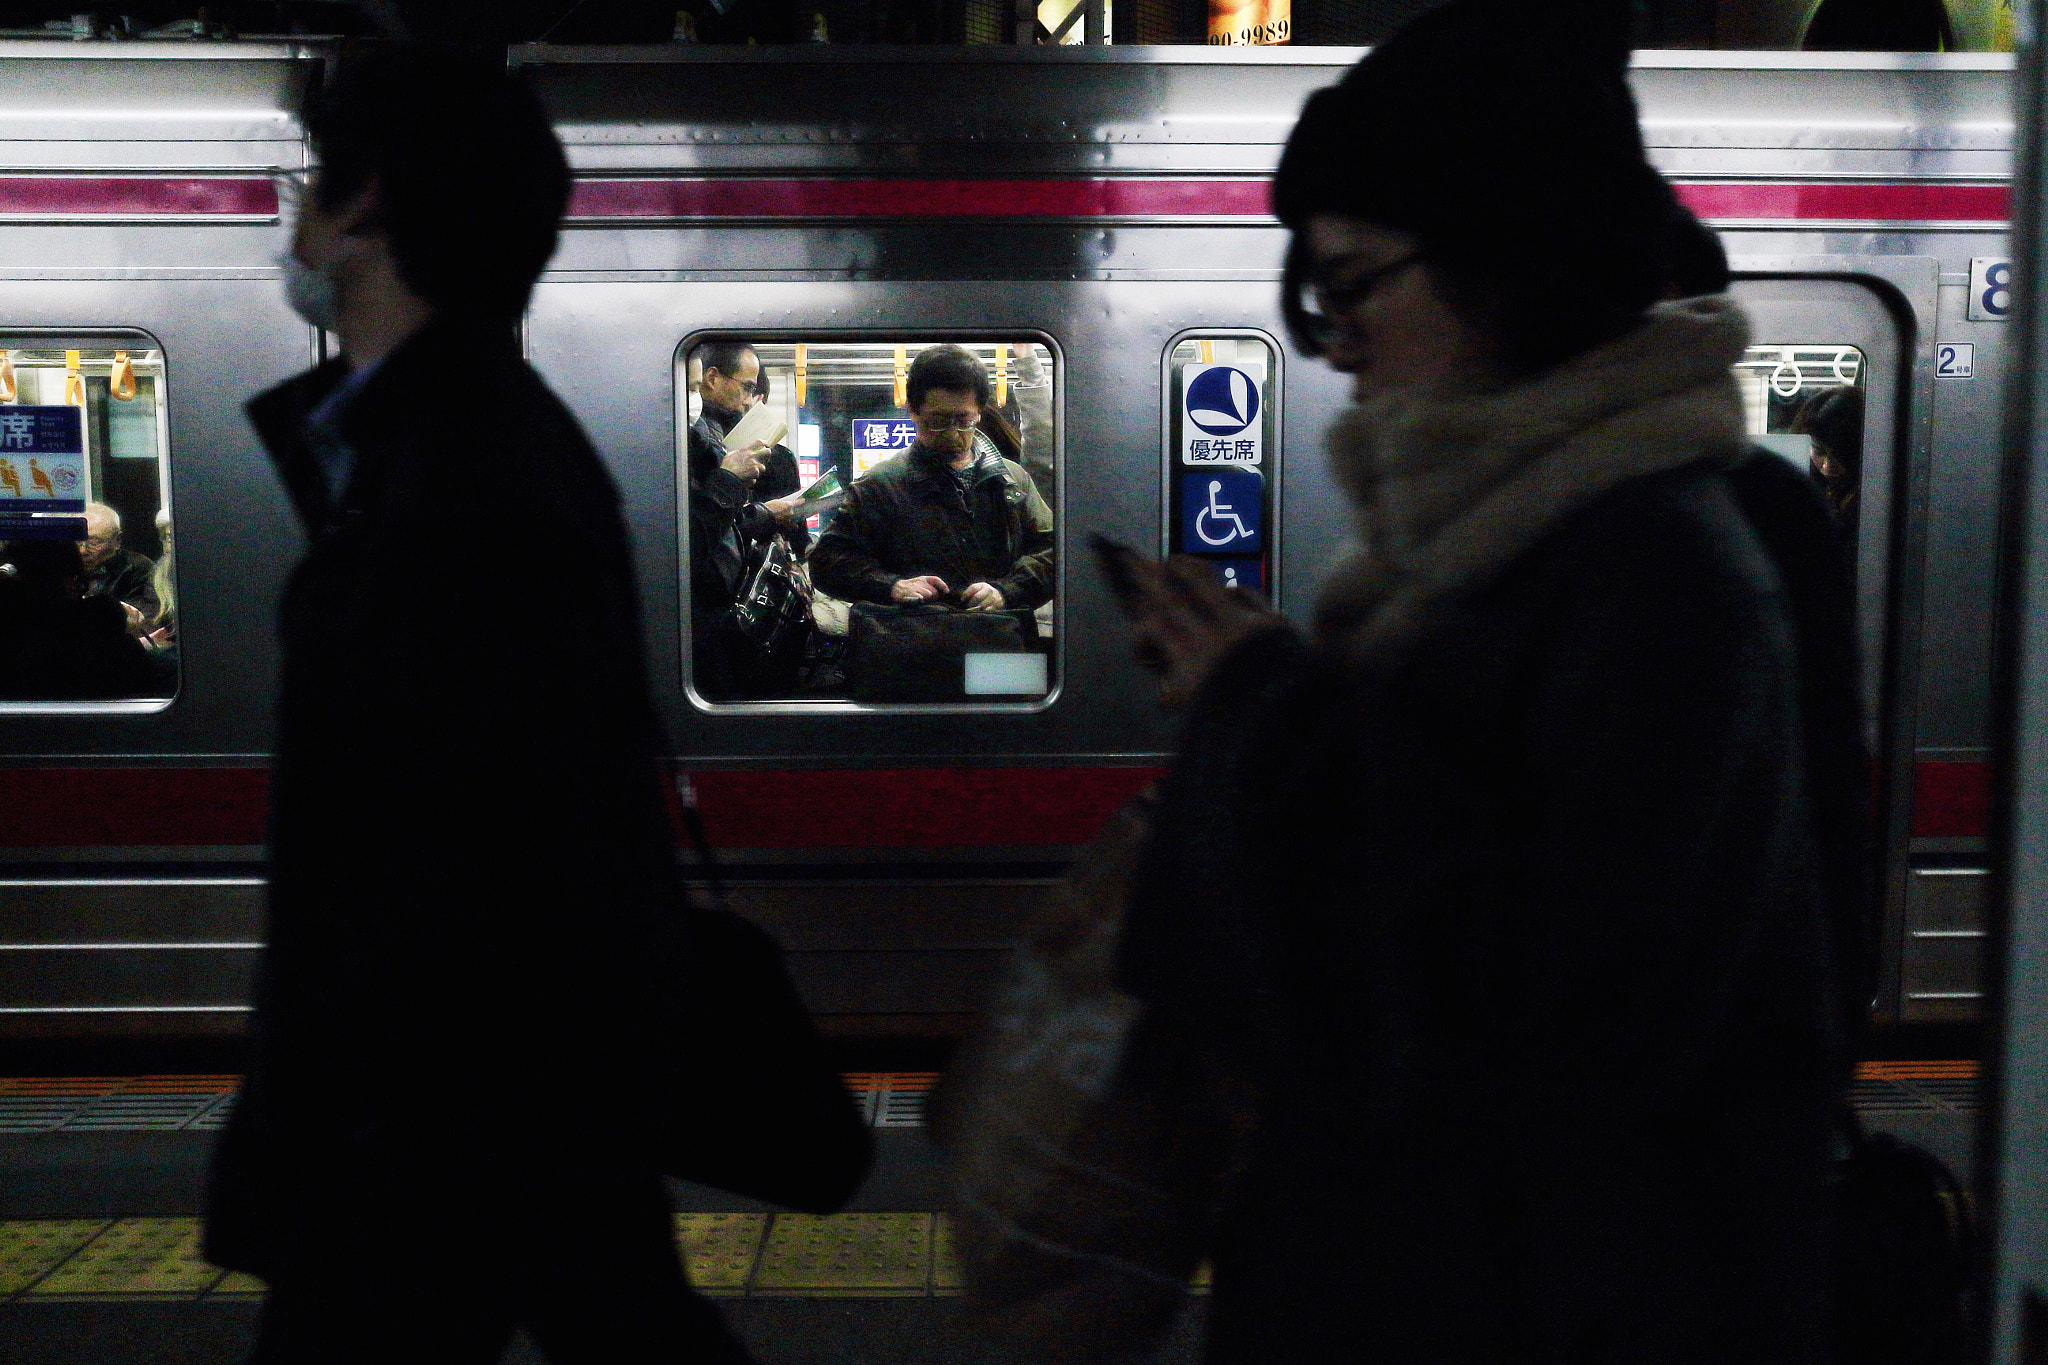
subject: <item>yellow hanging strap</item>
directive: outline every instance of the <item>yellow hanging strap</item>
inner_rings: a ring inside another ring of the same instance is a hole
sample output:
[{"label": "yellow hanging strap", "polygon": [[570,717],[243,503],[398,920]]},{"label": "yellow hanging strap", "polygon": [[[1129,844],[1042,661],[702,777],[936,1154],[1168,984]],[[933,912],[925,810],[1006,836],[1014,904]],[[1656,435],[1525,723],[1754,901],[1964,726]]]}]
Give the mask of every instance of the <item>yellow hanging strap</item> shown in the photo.
[{"label": "yellow hanging strap", "polygon": [[995,405],[999,408],[1005,404],[1010,376],[1009,361],[1009,348],[1007,344],[996,344],[995,349],[996,366],[994,384],[994,395]]},{"label": "yellow hanging strap", "polygon": [[897,407],[902,408],[907,406],[907,363],[906,346],[899,345],[894,348],[894,400]]},{"label": "yellow hanging strap", "polygon": [[85,406],[85,393],[82,375],[80,374],[81,352],[77,350],[66,350],[65,355],[66,370],[63,401],[65,405]]},{"label": "yellow hanging strap", "polygon": [[132,401],[136,392],[136,383],[133,365],[126,350],[116,350],[110,373],[110,392],[113,398],[120,401]]},{"label": "yellow hanging strap", "polygon": [[1214,363],[1214,344],[1212,340],[1204,339],[1198,342],[1199,363],[1203,365],[1209,365]]},{"label": "yellow hanging strap", "polygon": [[16,402],[18,394],[16,374],[11,351],[0,350],[0,402]]},{"label": "yellow hanging strap", "polygon": [[796,403],[799,408],[805,406],[807,386],[807,345],[799,342],[794,349],[794,386]]}]

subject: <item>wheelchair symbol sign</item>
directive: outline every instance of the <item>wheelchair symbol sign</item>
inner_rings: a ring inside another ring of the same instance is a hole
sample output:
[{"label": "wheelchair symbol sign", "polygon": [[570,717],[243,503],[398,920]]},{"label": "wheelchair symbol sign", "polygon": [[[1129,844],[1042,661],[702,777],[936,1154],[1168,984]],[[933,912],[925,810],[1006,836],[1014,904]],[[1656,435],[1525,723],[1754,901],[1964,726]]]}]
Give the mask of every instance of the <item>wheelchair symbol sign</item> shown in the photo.
[{"label": "wheelchair symbol sign", "polygon": [[1214,468],[1182,473],[1181,522],[1181,551],[1196,553],[1254,554],[1262,549],[1263,481],[1258,472],[1240,469]]}]

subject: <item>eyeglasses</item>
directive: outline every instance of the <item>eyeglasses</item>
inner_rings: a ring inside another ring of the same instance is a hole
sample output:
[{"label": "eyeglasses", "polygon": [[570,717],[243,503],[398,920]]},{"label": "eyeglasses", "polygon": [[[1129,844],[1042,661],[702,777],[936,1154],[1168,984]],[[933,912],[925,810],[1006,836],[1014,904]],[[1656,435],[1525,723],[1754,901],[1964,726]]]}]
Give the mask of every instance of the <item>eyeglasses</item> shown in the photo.
[{"label": "eyeglasses", "polygon": [[1325,347],[1340,334],[1352,326],[1346,315],[1397,274],[1424,259],[1426,253],[1418,248],[1382,266],[1364,273],[1340,285],[1331,283],[1327,278],[1314,280],[1304,291],[1313,302],[1313,307],[1304,301],[1299,310],[1300,321],[1319,347]]},{"label": "eyeglasses", "polygon": [[964,430],[979,426],[980,414],[956,413],[937,417],[927,417],[919,415],[917,419],[923,426],[934,432],[942,432],[952,430]]}]

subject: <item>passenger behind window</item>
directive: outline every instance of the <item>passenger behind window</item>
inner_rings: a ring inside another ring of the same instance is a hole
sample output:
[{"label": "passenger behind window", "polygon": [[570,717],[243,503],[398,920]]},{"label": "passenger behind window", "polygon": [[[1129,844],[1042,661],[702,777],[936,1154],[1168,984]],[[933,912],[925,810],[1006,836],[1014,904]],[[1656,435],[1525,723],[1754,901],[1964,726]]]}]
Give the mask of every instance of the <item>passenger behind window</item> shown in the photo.
[{"label": "passenger behind window", "polygon": [[991,382],[982,362],[961,346],[945,344],[922,351],[908,370],[905,393],[918,432],[914,448],[879,464],[855,484],[810,558],[813,580],[820,590],[850,603],[889,604],[937,603],[970,611],[1034,609],[1054,596],[1054,540],[1053,516],[1025,468],[979,431],[990,408]]},{"label": "passenger behind window", "polygon": [[[763,500],[776,516],[780,529],[799,558],[809,550],[811,537],[802,517],[796,514],[791,496],[801,488],[802,480],[794,452],[785,443],[776,443],[764,457],[764,470],[754,490],[755,497]],[[763,369],[752,384],[748,404],[749,410],[765,405],[772,396],[771,376]]]},{"label": "passenger behind window", "polygon": [[157,599],[157,610],[146,622],[142,643],[149,649],[166,657],[174,668],[177,660],[176,629],[176,610],[173,526],[167,511],[159,510],[155,522],[162,551],[151,572],[151,588]]},{"label": "passenger behind window", "polygon": [[148,632],[161,607],[154,580],[154,564],[148,557],[122,546],[122,525],[118,511],[103,502],[88,503],[85,510],[87,537],[79,548],[84,568],[84,590],[87,596],[106,597],[123,604],[126,629],[137,637]]},{"label": "passenger behind window", "polygon": [[1793,432],[1808,435],[1812,443],[1810,473],[1823,489],[1834,518],[1837,554],[1844,572],[1854,581],[1860,521],[1860,489],[1865,403],[1862,389],[1843,385],[1821,390],[1805,401],[1794,420]]},{"label": "passenger behind window", "polygon": [[703,412],[689,427],[690,588],[694,674],[697,691],[710,700],[733,700],[785,694],[796,685],[803,641],[766,655],[731,626],[730,613],[756,547],[799,527],[793,497],[799,482],[794,458],[787,449],[754,442],[728,452],[723,439],[754,403],[761,372],[757,354],[744,342],[713,342],[698,348],[692,358],[701,368],[697,389]]},{"label": "passenger behind window", "polygon": [[172,695],[176,679],[176,661],[152,653],[130,635],[119,599],[86,591],[88,573],[80,545],[72,541],[17,541],[6,546],[9,573],[0,579],[0,698],[12,700],[95,700]]}]

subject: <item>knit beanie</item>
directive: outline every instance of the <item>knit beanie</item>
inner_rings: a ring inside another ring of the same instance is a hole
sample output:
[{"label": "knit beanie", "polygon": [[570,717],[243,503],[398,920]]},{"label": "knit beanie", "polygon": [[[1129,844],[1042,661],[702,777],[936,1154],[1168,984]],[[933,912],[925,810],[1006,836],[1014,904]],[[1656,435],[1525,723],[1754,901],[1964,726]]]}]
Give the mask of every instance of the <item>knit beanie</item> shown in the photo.
[{"label": "knit beanie", "polygon": [[1341,83],[1311,96],[1284,152],[1273,187],[1277,215],[1297,233],[1318,212],[1349,216],[1413,234],[1458,304],[1495,329],[1509,356],[1540,370],[1627,330],[1664,291],[1673,195],[1646,158],[1626,71],[1629,57],[1625,0],[1451,0],[1405,25],[1353,67]]}]

